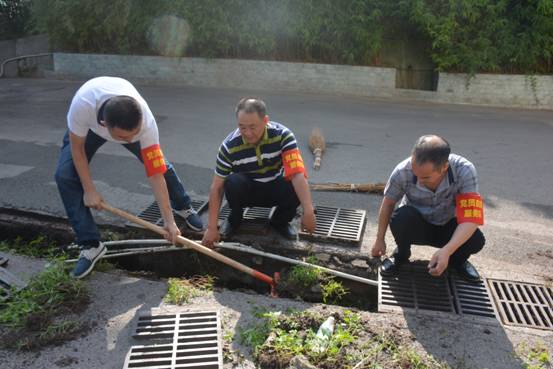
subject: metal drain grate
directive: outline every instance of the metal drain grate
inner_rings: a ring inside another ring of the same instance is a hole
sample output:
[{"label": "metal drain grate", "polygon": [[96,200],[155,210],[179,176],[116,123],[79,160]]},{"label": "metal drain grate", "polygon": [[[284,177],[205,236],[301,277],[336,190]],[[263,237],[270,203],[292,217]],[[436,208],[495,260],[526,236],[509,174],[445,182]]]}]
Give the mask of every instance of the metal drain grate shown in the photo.
[{"label": "metal drain grate", "polygon": [[468,315],[495,318],[496,316],[494,308],[490,300],[488,291],[484,282],[482,281],[475,283],[466,282],[458,277],[450,278],[451,287],[453,290],[453,295],[457,297],[456,302],[456,310],[459,315]]},{"label": "metal drain grate", "polygon": [[[156,201],[155,201],[146,208],[146,209],[137,215],[137,217],[147,221],[156,225],[163,226],[163,220],[161,216],[160,210]],[[207,208],[208,202],[204,200],[192,199],[191,204],[192,208],[199,214],[203,212]],[[176,216],[175,219],[180,219],[180,217]],[[132,225],[134,226],[134,222]]]},{"label": "metal drain grate", "polygon": [[[429,275],[424,265],[414,263],[403,266],[397,276],[381,276],[379,293],[379,310],[400,310],[401,308],[409,308],[419,310],[437,311],[451,313],[455,313],[455,309],[448,278],[441,276],[436,278]],[[396,307],[400,309],[390,309],[380,308],[380,306]]]},{"label": "metal drain grate", "polygon": [[[240,232],[258,234],[265,234],[268,229],[268,222],[272,215],[276,207],[269,208],[267,207],[248,207],[243,209],[243,220],[240,226]],[[218,219],[219,219],[220,223],[226,219],[230,214],[231,210],[226,202],[225,205],[221,208]]]},{"label": "metal drain grate", "polygon": [[154,344],[132,346],[126,358],[124,369],[136,368],[149,369],[167,369],[188,368],[223,369],[222,352],[220,341],[220,320],[217,312],[189,312],[163,315],[143,316],[139,317],[136,331],[134,337],[138,339],[146,339],[155,340]]},{"label": "metal drain grate", "polygon": [[502,320],[505,325],[519,326],[549,330],[553,330],[553,290],[549,287],[543,285],[501,280],[489,279],[488,283],[491,291],[496,303],[497,309]]},{"label": "metal drain grate", "polygon": [[300,232],[301,238],[312,238],[318,240],[338,241],[358,244],[362,239],[366,217],[366,211],[362,210],[329,207],[323,206],[316,206],[316,214],[317,224],[315,232],[312,235],[304,232]]},{"label": "metal drain grate", "polygon": [[486,287],[483,282],[475,283],[468,283],[461,279],[454,273],[448,272],[439,277],[432,277],[427,270],[427,262],[413,262],[401,267],[400,272],[395,276],[379,276],[380,287],[379,292],[379,311],[396,311],[411,310],[433,314],[454,314],[484,320],[495,319],[495,312]]}]

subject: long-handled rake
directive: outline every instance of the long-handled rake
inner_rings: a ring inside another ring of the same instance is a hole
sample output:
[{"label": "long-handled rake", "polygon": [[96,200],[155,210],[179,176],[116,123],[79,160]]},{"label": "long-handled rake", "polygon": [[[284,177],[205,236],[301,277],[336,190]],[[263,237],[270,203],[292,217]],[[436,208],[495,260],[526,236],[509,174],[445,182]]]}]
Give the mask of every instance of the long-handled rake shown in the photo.
[{"label": "long-handled rake", "polygon": [[[198,243],[181,236],[177,236],[177,244],[188,247],[228,265],[257,279],[270,285],[271,289],[271,295],[276,297],[277,296],[275,279],[267,275],[240,263]],[[102,204],[102,209],[127,220],[142,226],[161,235],[165,235],[165,230],[161,227],[148,222],[126,212],[122,210],[115,208],[104,202]]]}]

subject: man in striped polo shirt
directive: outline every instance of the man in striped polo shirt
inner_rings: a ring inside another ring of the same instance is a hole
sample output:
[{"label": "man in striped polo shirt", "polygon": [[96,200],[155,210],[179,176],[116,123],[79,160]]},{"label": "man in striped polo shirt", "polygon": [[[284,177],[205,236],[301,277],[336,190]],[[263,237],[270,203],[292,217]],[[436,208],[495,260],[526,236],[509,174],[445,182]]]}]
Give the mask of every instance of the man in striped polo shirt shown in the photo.
[{"label": "man in striped polo shirt", "polygon": [[[238,127],[226,137],[220,147],[216,162],[216,166],[209,197],[209,215],[208,226],[202,241],[204,245],[209,246],[218,241],[221,235],[228,236],[237,230],[242,220],[243,208],[252,206],[269,207],[277,206],[270,222],[271,226],[287,239],[296,239],[298,233],[290,224],[296,213],[297,208],[301,203],[303,210],[301,222],[304,230],[311,233],[315,230],[316,220],[304,164],[293,133],[286,127],[278,123],[270,121],[266,111],[266,105],[262,100],[254,98],[244,98],[239,101],[236,108]],[[224,192],[231,211],[219,230],[216,224]]]},{"label": "man in striped polo shirt", "polygon": [[[469,281],[478,281],[480,277],[476,269],[468,260],[470,256],[480,251],[485,243],[485,238],[479,228],[483,223],[484,212],[482,199],[479,193],[477,173],[473,164],[461,156],[452,153],[448,142],[438,135],[426,135],[419,138],[413,148],[411,156],[397,165],[390,177],[384,191],[384,197],[380,209],[377,236],[371,252],[376,257],[386,254],[385,234],[389,224],[397,246],[392,257],[383,261],[381,269],[381,275],[394,274],[411,256],[411,244],[428,245],[439,248],[432,257],[428,265],[429,274],[436,276],[441,275],[449,265],[458,271],[461,277]],[[394,211],[396,203],[401,200],[399,207]]]}]

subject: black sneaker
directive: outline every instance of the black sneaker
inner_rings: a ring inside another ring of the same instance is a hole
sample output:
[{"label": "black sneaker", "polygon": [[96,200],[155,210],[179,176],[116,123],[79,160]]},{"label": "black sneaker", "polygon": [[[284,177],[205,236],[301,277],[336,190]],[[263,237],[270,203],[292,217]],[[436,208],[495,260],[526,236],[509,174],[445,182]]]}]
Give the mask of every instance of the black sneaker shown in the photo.
[{"label": "black sneaker", "polygon": [[281,235],[285,238],[289,240],[296,240],[298,236],[298,233],[296,229],[288,222],[289,223],[280,224],[276,224],[271,222],[270,224],[272,228],[273,228]]},{"label": "black sneaker", "polygon": [[397,274],[399,270],[400,266],[406,263],[406,261],[392,257],[391,258],[387,258],[383,260],[380,270],[380,274],[384,276],[392,276]]},{"label": "black sneaker", "polygon": [[474,266],[467,260],[463,264],[459,266],[453,264],[453,268],[456,270],[460,277],[469,282],[476,282],[480,281],[481,278],[478,272]]}]

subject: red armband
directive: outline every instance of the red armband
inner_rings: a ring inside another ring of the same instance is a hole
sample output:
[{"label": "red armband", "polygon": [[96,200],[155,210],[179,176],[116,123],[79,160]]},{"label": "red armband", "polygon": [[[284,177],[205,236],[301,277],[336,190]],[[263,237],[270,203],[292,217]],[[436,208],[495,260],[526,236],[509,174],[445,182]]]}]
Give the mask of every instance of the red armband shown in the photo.
[{"label": "red armband", "polygon": [[480,225],[484,225],[484,205],[483,201],[481,197],[478,193],[465,193],[456,195],[456,211],[457,223],[459,224],[468,222],[473,223]]},{"label": "red armband", "polygon": [[298,148],[289,150],[282,153],[282,159],[284,170],[284,176],[286,180],[291,180],[292,176],[298,173],[303,173],[307,179],[307,173],[305,169],[302,157],[300,152]]},{"label": "red armband", "polygon": [[141,150],[141,154],[146,171],[147,176],[150,177],[156,174],[164,174],[167,169],[163,155],[163,154],[158,143]]}]

